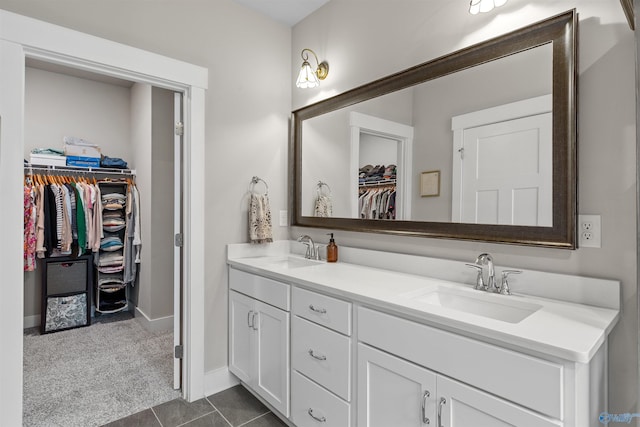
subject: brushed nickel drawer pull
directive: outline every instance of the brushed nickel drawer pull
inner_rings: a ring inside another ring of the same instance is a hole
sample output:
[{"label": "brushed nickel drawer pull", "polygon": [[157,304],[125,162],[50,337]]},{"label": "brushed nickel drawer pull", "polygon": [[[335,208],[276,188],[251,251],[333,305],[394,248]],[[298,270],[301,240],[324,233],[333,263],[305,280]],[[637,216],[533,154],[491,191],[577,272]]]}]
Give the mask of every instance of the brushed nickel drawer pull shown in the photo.
[{"label": "brushed nickel drawer pull", "polygon": [[426,410],[427,404],[427,400],[430,396],[430,392],[426,390],[423,394],[422,405],[422,411],[423,423],[426,424],[430,424],[430,420],[427,416]]},{"label": "brushed nickel drawer pull", "polygon": [[317,313],[321,314],[325,314],[327,313],[326,309],[322,308],[317,308],[312,304],[310,304],[309,307],[309,309]]},{"label": "brushed nickel drawer pull", "polygon": [[254,330],[258,330],[258,326],[256,324],[256,319],[255,319],[258,314],[258,312],[253,312],[252,318],[252,322],[251,322],[253,331]]},{"label": "brushed nickel drawer pull", "polygon": [[308,410],[309,417],[310,416],[314,419],[319,422],[326,422],[326,418],[324,416],[318,417],[313,414],[313,410],[314,409],[310,408]]},{"label": "brushed nickel drawer pull", "polygon": [[248,312],[247,319],[248,327],[251,328],[253,328],[252,320],[253,318],[253,310],[251,310]]},{"label": "brushed nickel drawer pull", "polygon": [[442,407],[447,403],[446,398],[442,397],[441,398],[438,405],[437,417],[437,421],[438,427],[442,427]]},{"label": "brushed nickel drawer pull", "polygon": [[313,350],[314,349],[309,349],[308,352],[309,355],[314,358],[318,360],[323,361],[327,359],[327,357],[323,355],[316,355]]}]

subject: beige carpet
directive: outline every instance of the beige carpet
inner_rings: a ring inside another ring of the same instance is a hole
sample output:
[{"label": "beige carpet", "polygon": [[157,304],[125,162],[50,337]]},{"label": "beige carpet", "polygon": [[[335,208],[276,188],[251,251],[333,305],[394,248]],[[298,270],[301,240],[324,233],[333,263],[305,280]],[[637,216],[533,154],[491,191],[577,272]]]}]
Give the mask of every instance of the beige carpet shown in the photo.
[{"label": "beige carpet", "polygon": [[179,397],[179,392],[172,390],[172,354],[173,340],[171,331],[158,333],[149,332],[135,318],[109,323],[99,323],[86,327],[42,335],[26,333],[24,337],[24,383],[23,424],[28,427],[82,427],[99,426],[150,407]]}]

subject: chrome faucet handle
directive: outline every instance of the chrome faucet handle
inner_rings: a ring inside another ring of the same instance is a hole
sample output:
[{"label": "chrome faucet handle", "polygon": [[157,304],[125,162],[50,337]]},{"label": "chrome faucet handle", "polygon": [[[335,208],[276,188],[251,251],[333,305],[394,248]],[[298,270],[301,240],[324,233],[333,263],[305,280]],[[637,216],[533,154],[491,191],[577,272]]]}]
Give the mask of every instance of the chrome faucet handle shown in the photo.
[{"label": "chrome faucet handle", "polygon": [[478,290],[482,290],[486,291],[487,287],[485,283],[484,284],[483,271],[483,266],[478,264],[466,263],[464,264],[467,266],[476,269],[477,271],[476,285],[475,285],[474,289]]},{"label": "chrome faucet handle", "polygon": [[499,293],[503,295],[511,295],[511,294],[508,282],[508,276],[511,274],[520,274],[523,272],[519,270],[503,270],[501,274],[501,283],[497,293]]}]

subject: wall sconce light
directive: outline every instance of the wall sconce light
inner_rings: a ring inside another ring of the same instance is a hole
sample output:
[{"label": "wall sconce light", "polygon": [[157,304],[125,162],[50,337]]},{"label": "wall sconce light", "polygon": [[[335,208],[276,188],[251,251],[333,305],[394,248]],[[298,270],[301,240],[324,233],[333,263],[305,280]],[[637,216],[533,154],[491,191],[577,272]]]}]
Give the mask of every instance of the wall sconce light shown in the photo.
[{"label": "wall sconce light", "polygon": [[488,12],[494,9],[494,7],[499,7],[504,5],[508,0],[471,0],[470,3],[469,14],[475,15],[481,12],[482,13]]},{"label": "wall sconce light", "polygon": [[[319,62],[315,53],[310,49],[302,49],[301,55],[303,62],[295,85],[299,88],[313,88],[319,86],[319,80],[323,80],[327,77],[329,69],[327,61]],[[317,69],[313,70],[308,61],[308,54],[305,52],[310,52],[315,58],[317,65]]]}]

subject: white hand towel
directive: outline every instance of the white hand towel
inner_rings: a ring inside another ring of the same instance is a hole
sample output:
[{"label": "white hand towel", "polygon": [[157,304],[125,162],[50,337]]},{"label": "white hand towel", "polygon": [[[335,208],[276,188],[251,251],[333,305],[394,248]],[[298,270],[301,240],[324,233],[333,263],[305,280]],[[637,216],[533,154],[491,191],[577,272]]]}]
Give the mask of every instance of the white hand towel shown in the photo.
[{"label": "white hand towel", "polygon": [[266,194],[262,195],[252,193],[250,198],[249,217],[249,237],[251,243],[268,243],[273,241],[272,234],[272,224],[270,207],[268,197]]}]

